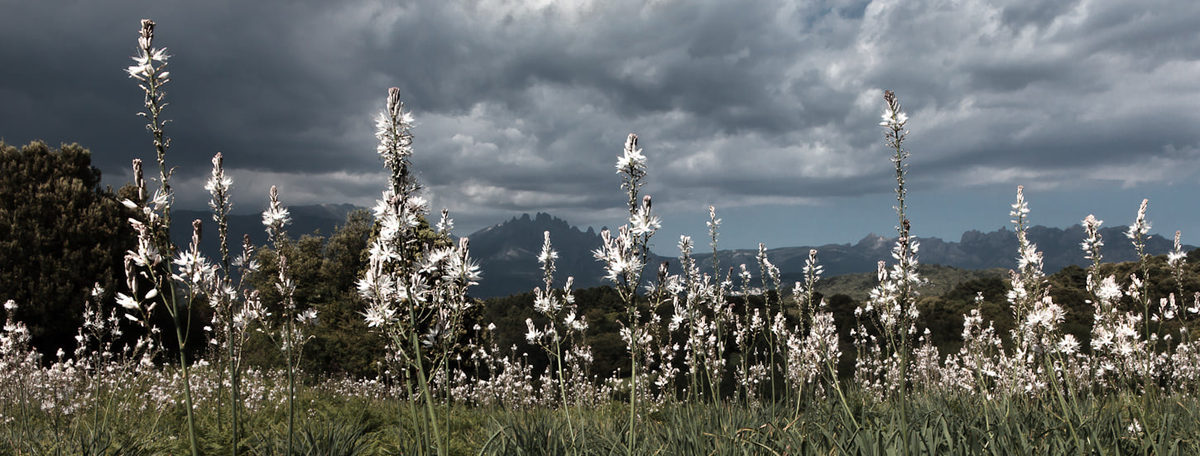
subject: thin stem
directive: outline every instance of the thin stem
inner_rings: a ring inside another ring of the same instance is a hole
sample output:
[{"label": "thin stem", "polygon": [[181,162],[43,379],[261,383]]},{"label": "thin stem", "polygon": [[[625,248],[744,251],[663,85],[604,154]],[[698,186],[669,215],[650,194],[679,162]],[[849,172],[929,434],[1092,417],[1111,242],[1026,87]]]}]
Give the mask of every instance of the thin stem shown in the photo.
[{"label": "thin stem", "polygon": [[283,336],[285,347],[285,356],[287,364],[288,392],[288,410],[289,418],[288,425],[287,454],[293,454],[294,423],[295,409],[295,383],[293,365],[293,342],[294,344],[293,324],[291,316],[286,314],[285,330],[287,333]]},{"label": "thin stem", "polygon": [[179,355],[184,382],[186,412],[191,453],[196,456],[200,454],[195,433],[195,427],[193,415],[193,407],[192,396],[190,386],[190,377],[186,355],[186,350],[185,337],[181,332],[181,327],[177,324],[175,329],[177,337],[181,342]]}]

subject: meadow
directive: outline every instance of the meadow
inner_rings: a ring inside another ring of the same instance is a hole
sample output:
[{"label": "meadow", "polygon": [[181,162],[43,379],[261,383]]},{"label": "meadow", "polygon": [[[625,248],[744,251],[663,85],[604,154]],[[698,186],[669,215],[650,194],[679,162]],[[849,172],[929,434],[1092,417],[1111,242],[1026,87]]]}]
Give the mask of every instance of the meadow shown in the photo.
[{"label": "meadow", "polygon": [[[148,179],[141,159],[133,162],[135,195],[124,202],[138,240],[125,257],[125,279],[113,302],[88,301],[74,351],[43,360],[14,310],[38,304],[7,301],[0,343],[0,454],[823,454],[871,455],[960,454],[1200,454],[1200,343],[1189,336],[1200,310],[1200,293],[1183,278],[1188,257],[1176,233],[1175,250],[1164,258],[1175,290],[1164,294],[1150,285],[1152,257],[1143,250],[1150,228],[1144,200],[1126,234],[1141,256],[1130,277],[1116,277],[1103,262],[1102,221],[1086,216],[1080,254],[1090,261],[1085,285],[1093,311],[1089,340],[1064,332],[1065,308],[1052,298],[1037,247],[1024,236],[1031,214],[1020,186],[1010,213],[1018,241],[1005,299],[1014,329],[1000,332],[978,307],[963,317],[961,349],[943,354],[931,341],[917,303],[924,282],[917,270],[919,245],[906,214],[907,118],[895,93],[884,92],[881,125],[895,170],[897,235],[891,259],[879,262],[878,285],[857,309],[849,334],[839,333],[833,314],[815,288],[823,272],[815,250],[810,253],[803,281],[786,285],[761,244],[756,264],[721,265],[702,271],[691,258],[696,243],[686,236],[678,240],[682,274],[646,263],[651,239],[662,225],[649,196],[640,191],[651,174],[636,134],[628,135],[614,167],[629,216],[623,227],[602,232],[603,245],[593,253],[623,305],[618,330],[630,363],[608,378],[596,374],[588,321],[576,302],[571,278],[555,277],[554,233],[546,232],[539,257],[545,286],[535,291],[534,308],[543,318],[526,320],[525,340],[549,357],[544,370],[495,341],[492,327],[467,323],[470,312],[481,303],[469,296],[480,275],[466,238],[451,242],[452,221],[444,209],[435,224],[412,171],[413,119],[393,87],[376,122],[377,150],[389,178],[376,205],[367,266],[355,285],[366,304],[359,316],[385,345],[385,358],[374,378],[347,378],[301,372],[304,347],[322,316],[298,299],[287,255],[278,253],[269,290],[254,288],[240,279],[262,268],[249,242],[233,257],[225,231],[233,183],[217,153],[207,185],[223,258],[204,258],[198,220],[190,246],[171,245],[172,172],[164,117],[167,52],[154,44],[154,22],[143,19],[131,76],[145,92],[145,117],[155,150],[159,174]],[[275,187],[262,221],[276,253],[287,240],[288,211]],[[245,345],[253,336],[269,339],[281,360],[274,369],[250,364]],[[708,246],[717,251],[721,220],[710,207]],[[194,307],[205,307],[212,321],[194,321]],[[204,338],[193,337],[195,326],[205,326]]]}]

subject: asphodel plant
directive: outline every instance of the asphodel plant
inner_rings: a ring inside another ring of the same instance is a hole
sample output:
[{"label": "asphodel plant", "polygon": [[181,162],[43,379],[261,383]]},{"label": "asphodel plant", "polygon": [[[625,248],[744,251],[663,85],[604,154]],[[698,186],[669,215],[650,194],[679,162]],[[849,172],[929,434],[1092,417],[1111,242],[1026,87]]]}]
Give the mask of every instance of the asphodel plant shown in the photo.
[{"label": "asphodel plant", "polygon": [[[174,198],[169,184],[172,170],[167,167],[165,159],[170,142],[163,129],[165,122],[161,112],[166,105],[162,88],[169,80],[169,73],[166,69],[168,55],[165,48],[155,48],[153,44],[155,22],[143,18],[138,41],[138,53],[133,58],[136,63],[126,70],[144,92],[144,111],[138,114],[148,119],[147,129],[152,133],[159,170],[158,188],[149,200],[140,159],[133,162],[138,201],[124,200],[125,206],[141,211],[141,219],[129,219],[138,234],[138,248],[126,255],[127,280],[131,285],[131,295],[118,295],[118,303],[128,310],[130,318],[148,327],[150,314],[160,303],[172,318],[179,349],[179,360],[183,378],[189,442],[192,454],[198,454],[187,353],[191,323],[191,304],[206,294],[216,280],[216,269],[199,252],[200,220],[193,222],[192,242],[187,251],[179,251],[170,241],[170,209]],[[138,276],[153,284],[143,295],[137,289]],[[172,273],[171,264],[178,266],[178,273]]]},{"label": "asphodel plant", "polygon": [[[458,334],[463,331],[463,315],[472,303],[467,297],[467,289],[479,281],[478,265],[469,257],[468,238],[461,238],[458,244],[438,245],[422,238],[421,227],[428,210],[426,201],[419,195],[420,187],[411,172],[412,137],[411,130],[413,118],[400,100],[399,88],[390,88],[386,107],[377,120],[378,153],[390,172],[388,184],[374,210],[378,232],[369,249],[369,267],[357,284],[359,292],[369,303],[364,316],[368,325],[382,333],[388,343],[390,361],[397,366],[409,393],[408,409],[413,422],[423,427],[433,442],[420,448],[436,447],[438,455],[448,452],[449,416],[439,421],[430,380],[431,373],[444,369]],[[444,215],[438,235],[448,238],[451,221]],[[420,412],[416,403],[418,398],[424,404]]]}]

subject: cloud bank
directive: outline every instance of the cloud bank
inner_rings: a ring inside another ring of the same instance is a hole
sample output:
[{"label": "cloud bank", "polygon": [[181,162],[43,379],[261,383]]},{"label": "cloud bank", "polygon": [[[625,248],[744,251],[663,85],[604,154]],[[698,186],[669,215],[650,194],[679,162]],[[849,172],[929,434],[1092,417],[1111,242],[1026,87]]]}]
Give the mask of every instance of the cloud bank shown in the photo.
[{"label": "cloud bank", "polygon": [[119,0],[101,3],[24,2],[6,5],[0,24],[0,55],[8,68],[0,76],[0,137],[14,145],[37,139],[84,144],[112,186],[124,183],[132,158],[150,158],[153,149],[139,116],[141,93],[123,71],[134,50],[139,18],[157,20],[156,43],[171,50],[167,133],[173,138],[170,162],[178,166],[179,204],[199,208],[210,157],[221,150],[235,179],[240,208],[262,207],[269,185],[279,185],[286,204],[346,202],[369,206],[383,188],[384,174],[375,153],[372,118],[383,106],[387,88],[396,85],[416,118],[414,164],[434,207],[448,207],[467,231],[525,212],[549,212],[581,225],[618,224],[624,209],[613,165],[628,132],[638,133],[649,162],[654,207],[692,223],[711,205],[741,214],[755,207],[812,208],[822,214],[865,207],[864,198],[879,198],[886,207],[894,181],[879,122],[883,90],[894,90],[910,115],[911,188],[929,194],[1008,192],[1018,184],[1048,196],[1097,188],[1195,187],[1200,178],[1200,30],[1200,3],[1185,1],[948,2],[944,1],[551,1],[141,2]]}]

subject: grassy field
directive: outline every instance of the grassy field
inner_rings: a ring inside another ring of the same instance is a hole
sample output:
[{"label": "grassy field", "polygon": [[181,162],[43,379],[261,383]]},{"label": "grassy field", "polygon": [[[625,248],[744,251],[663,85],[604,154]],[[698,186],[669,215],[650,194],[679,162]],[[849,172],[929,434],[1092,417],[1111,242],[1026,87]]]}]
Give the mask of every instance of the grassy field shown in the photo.
[{"label": "grassy field", "polygon": [[[587,408],[510,407],[439,404],[436,409],[449,426],[446,454],[683,454],[706,455],[776,454],[1022,454],[1197,454],[1200,448],[1200,422],[1196,410],[1200,403],[1190,396],[1142,397],[1122,393],[1078,400],[1066,415],[1054,404],[1035,399],[997,399],[950,393],[911,394],[906,425],[892,402],[876,400],[849,388],[849,413],[833,401],[813,400],[800,405],[752,406],[734,403],[682,402],[665,403],[637,418],[639,439],[629,448],[628,403],[614,402]],[[169,369],[124,377],[110,386],[92,387],[97,400],[76,401],[88,396],[86,377],[77,377],[78,384],[62,381],[59,397],[5,396],[0,454],[180,454],[189,452],[181,397],[161,396],[177,379]],[[296,396],[302,410],[292,454],[359,455],[432,453],[436,448],[420,448],[422,425],[407,420],[407,403],[376,382],[328,381],[300,388]],[[245,386],[248,392],[239,448],[243,454],[286,454],[288,409],[279,401],[288,388],[283,374],[259,375],[252,371]],[[197,396],[199,446],[206,455],[230,453],[230,428],[217,412],[223,407],[215,390]],[[197,369],[193,377],[197,386],[212,384],[219,372]]]}]

